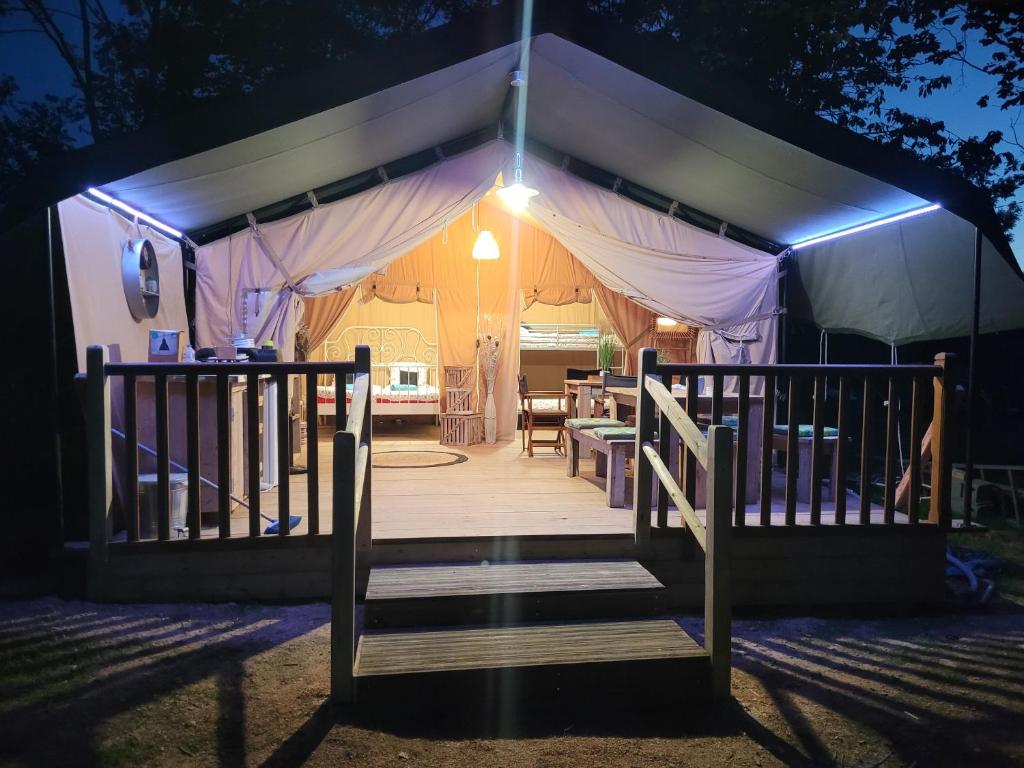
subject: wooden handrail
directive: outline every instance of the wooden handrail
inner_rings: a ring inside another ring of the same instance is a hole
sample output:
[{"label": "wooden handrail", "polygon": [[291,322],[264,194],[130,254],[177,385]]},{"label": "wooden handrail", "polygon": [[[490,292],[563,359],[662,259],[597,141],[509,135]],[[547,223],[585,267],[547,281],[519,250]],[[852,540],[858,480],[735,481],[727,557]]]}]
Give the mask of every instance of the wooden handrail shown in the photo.
[{"label": "wooden handrail", "polygon": [[105,370],[108,375],[129,375],[142,376],[158,374],[162,376],[184,376],[192,374],[203,376],[226,375],[230,376],[265,375],[334,374],[339,372],[347,374],[356,372],[355,362],[242,362],[218,363],[202,362],[186,363],[182,362],[164,363],[105,363]]},{"label": "wooden handrail", "polygon": [[707,553],[707,534],[705,525],[700,521],[694,509],[686,499],[682,491],[673,478],[668,468],[662,460],[658,452],[651,443],[647,442],[642,445],[644,453],[650,461],[652,469],[669,495],[677,506],[683,519],[703,551]]},{"label": "wooden handrail", "polygon": [[362,438],[366,408],[369,396],[370,386],[370,374],[356,374],[353,384],[351,410],[348,416],[345,431],[352,433],[357,438],[357,445]]},{"label": "wooden handrail", "polygon": [[706,468],[708,460],[708,446],[707,439],[696,424],[682,408],[665,386],[656,378],[647,375],[644,384],[646,389],[663,415],[665,415],[688,448],[695,454],[702,467]]},{"label": "wooden handrail", "polygon": [[820,372],[831,376],[846,375],[862,377],[866,375],[887,376],[895,375],[906,378],[935,375],[939,373],[940,365],[903,365],[849,364],[838,365],[826,364],[774,364],[758,365],[674,363],[666,364],[658,363],[656,368],[659,374],[669,374],[675,376],[693,375],[706,376],[719,375],[717,376],[813,375]]}]

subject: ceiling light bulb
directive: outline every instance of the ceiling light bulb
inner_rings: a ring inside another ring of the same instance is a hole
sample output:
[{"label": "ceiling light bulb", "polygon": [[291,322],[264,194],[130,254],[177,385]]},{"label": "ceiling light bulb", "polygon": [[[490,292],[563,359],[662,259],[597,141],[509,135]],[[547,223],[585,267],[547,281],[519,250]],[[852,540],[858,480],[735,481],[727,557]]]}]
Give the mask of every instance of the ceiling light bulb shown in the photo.
[{"label": "ceiling light bulb", "polygon": [[525,185],[519,181],[509,186],[503,187],[497,191],[497,195],[508,208],[515,212],[523,212],[527,207],[528,203],[531,198],[539,194],[538,190]]},{"label": "ceiling light bulb", "polygon": [[472,250],[472,257],[477,260],[495,260],[499,259],[499,245],[490,230],[481,230],[477,237]]},{"label": "ceiling light bulb", "polygon": [[663,327],[668,327],[675,326],[678,322],[672,318],[663,316],[662,317],[658,317],[656,321],[658,326]]}]

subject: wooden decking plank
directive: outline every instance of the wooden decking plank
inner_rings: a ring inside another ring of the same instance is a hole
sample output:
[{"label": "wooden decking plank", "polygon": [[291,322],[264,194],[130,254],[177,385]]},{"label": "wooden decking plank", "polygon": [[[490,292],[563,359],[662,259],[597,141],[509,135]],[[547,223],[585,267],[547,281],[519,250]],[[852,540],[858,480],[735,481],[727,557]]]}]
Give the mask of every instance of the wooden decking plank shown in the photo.
[{"label": "wooden decking plank", "polygon": [[663,584],[638,562],[629,560],[597,560],[587,561],[474,563],[378,567],[371,570],[366,600],[386,600],[465,595],[469,596],[505,594],[615,590],[641,590],[664,589]]},{"label": "wooden decking plank", "polygon": [[493,628],[474,628],[397,632],[364,635],[360,640],[355,666],[357,677],[405,675],[470,670],[522,668],[570,664],[592,664],[667,659],[707,659],[707,653],[672,620],[655,619],[642,621],[596,622],[527,625]]}]

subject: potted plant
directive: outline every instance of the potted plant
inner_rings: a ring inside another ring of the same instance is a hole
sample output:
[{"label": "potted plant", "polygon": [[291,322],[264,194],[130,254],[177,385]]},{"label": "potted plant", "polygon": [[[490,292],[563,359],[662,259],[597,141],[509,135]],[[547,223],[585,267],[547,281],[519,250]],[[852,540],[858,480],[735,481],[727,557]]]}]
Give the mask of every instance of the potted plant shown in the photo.
[{"label": "potted plant", "polygon": [[598,346],[598,365],[601,370],[610,372],[612,368],[617,345],[616,338],[613,334],[608,333],[601,336]]}]

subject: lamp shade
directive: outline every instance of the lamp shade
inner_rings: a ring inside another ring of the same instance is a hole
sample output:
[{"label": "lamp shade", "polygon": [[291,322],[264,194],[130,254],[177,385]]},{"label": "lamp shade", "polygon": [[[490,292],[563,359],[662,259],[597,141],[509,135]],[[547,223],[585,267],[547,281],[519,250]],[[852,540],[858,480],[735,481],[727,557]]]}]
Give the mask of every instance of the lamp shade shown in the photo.
[{"label": "lamp shade", "polygon": [[479,260],[495,260],[499,259],[499,246],[491,231],[487,230],[481,230],[477,237],[472,250],[472,258]]},{"label": "lamp shade", "polygon": [[497,190],[497,195],[508,208],[515,212],[521,212],[525,210],[531,198],[539,194],[539,190],[526,186],[522,182],[517,182],[509,186],[503,187]]}]

